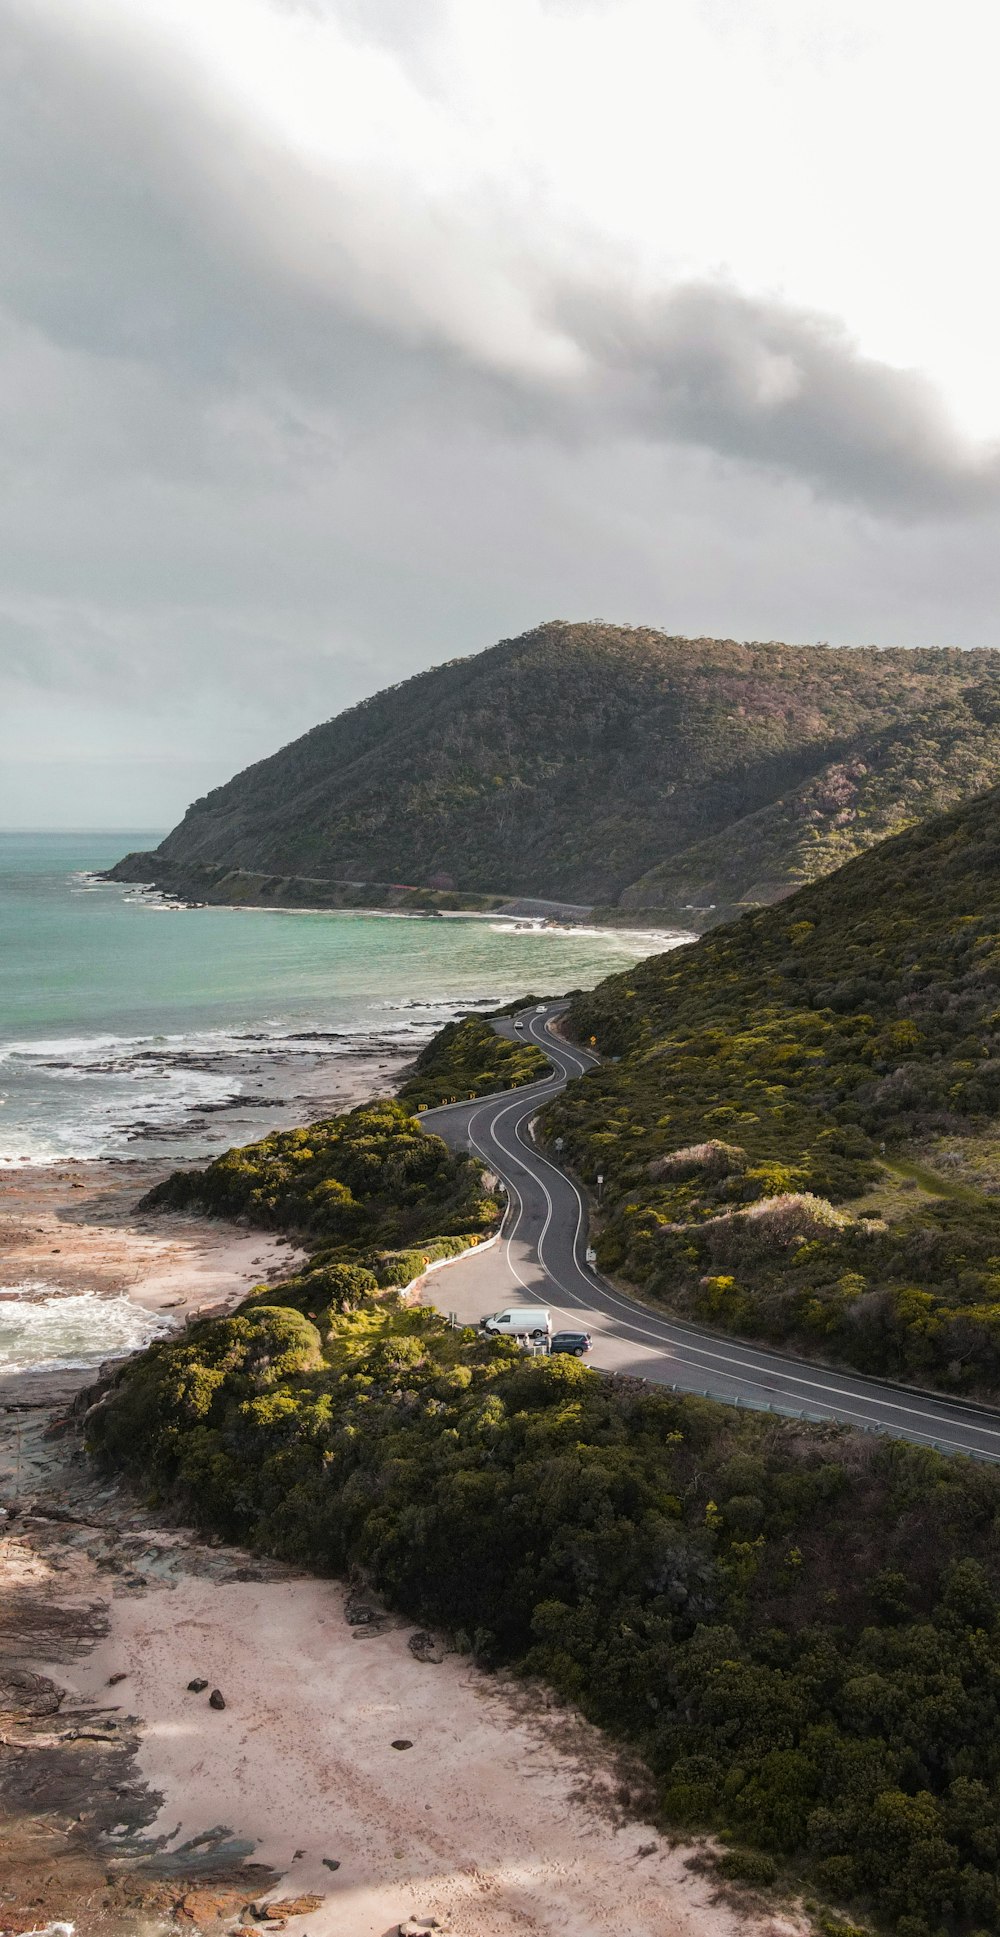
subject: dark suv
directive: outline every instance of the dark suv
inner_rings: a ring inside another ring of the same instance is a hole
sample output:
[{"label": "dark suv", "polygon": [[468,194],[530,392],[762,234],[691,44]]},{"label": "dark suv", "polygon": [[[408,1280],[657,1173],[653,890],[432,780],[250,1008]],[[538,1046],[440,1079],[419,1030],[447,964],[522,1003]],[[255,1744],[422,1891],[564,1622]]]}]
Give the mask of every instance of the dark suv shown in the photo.
[{"label": "dark suv", "polygon": [[552,1335],[549,1345],[549,1354],[564,1353],[582,1357],[590,1351],[592,1342],[590,1334],[582,1331],[559,1331]]}]

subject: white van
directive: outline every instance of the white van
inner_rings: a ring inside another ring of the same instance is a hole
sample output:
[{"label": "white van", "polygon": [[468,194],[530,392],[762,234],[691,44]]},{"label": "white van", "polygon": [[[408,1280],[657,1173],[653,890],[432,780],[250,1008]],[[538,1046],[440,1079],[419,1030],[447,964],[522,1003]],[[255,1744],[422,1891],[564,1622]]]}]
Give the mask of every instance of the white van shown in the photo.
[{"label": "white van", "polygon": [[483,1330],[492,1334],[506,1336],[527,1336],[537,1340],[550,1337],[551,1331],[551,1314],[547,1308],[510,1308],[488,1317],[483,1321]]}]

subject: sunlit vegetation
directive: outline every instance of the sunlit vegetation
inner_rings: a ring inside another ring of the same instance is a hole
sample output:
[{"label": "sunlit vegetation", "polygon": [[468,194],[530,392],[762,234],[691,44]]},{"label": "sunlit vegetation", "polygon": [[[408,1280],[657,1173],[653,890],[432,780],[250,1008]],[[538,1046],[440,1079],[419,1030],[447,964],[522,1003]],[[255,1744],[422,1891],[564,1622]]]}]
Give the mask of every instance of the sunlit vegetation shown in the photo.
[{"label": "sunlit vegetation", "polygon": [[400,1101],[417,1111],[446,1103],[502,1091],[533,1082],[549,1073],[550,1066],[543,1052],[531,1043],[510,1040],[498,1035],[488,1021],[478,1016],[445,1025],[417,1057],[412,1075],[399,1090]]},{"label": "sunlit vegetation", "polygon": [[[622,907],[634,919],[650,907],[681,926],[698,928],[728,917],[743,904],[766,904],[914,822],[1000,781],[1000,654],[989,651],[837,649],[673,638],[647,629],[558,622],[413,678],[328,722],[197,802],[158,851],[160,880],[198,897],[370,906],[372,882],[391,903],[446,907],[469,895],[522,894]],[[145,856],[132,872],[150,878]]]},{"label": "sunlit vegetation", "polygon": [[1000,1111],[1000,798],[994,793],[881,847],[788,901],[610,979],[573,1001],[571,1024],[616,1061],[574,1086],[546,1112],[547,1133],[563,1135],[566,1154],[586,1179],[605,1178],[599,1260],[674,1309],[734,1332],[793,1344],[869,1371],[969,1393],[1000,1394],[1000,1167],[986,1165]]},{"label": "sunlit vegetation", "polygon": [[254,1144],[230,1150],[203,1169],[176,1172],[146,1195],[144,1209],[192,1209],[214,1215],[244,1218],[253,1225],[294,1233],[316,1250],[316,1258],[375,1264],[379,1282],[406,1282],[415,1272],[386,1276],[376,1263],[382,1257],[425,1253],[433,1239],[475,1240],[493,1227],[499,1214],[496,1199],[484,1190],[482,1165],[470,1157],[451,1153],[441,1139],[421,1129],[408,1109],[394,1100],[382,1100],[303,1128],[277,1132]]},{"label": "sunlit vegetation", "polygon": [[571,1359],[525,1360],[510,1342],[480,1340],[356,1281],[334,1293],[321,1268],[259,1294],[231,1318],[200,1323],[128,1363],[87,1419],[91,1446],[165,1510],[320,1572],[360,1569],[414,1620],[445,1629],[482,1661],[535,1672],[646,1758],[665,1825],[728,1832],[723,1874],[763,1885],[796,1883],[901,1937],[966,1937],[1000,1928],[1000,1575],[1000,1472],[895,1443],[753,1415],[601,1377]]}]

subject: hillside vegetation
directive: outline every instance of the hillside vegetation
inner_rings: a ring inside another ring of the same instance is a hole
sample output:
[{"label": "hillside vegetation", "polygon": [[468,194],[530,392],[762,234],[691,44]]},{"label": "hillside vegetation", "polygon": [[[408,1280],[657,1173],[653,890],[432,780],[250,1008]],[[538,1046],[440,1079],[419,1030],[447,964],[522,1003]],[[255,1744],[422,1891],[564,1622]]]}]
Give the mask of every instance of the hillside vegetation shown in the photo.
[{"label": "hillside vegetation", "polygon": [[383,884],[387,896],[404,884],[441,896],[525,895],[598,905],[634,921],[647,909],[683,926],[701,928],[749,903],[766,904],[916,820],[1000,782],[1000,653],[942,650],[850,650],[673,638],[648,629],[554,622],[471,658],[442,665],[348,710],[197,801],[153,856],[130,856],[123,873],[206,898],[324,900],[347,904],[371,900],[356,884]]},{"label": "hillside vegetation", "polygon": [[549,1073],[551,1066],[542,1051],[529,1042],[509,1040],[497,1034],[485,1017],[471,1017],[447,1024],[437,1032],[415,1060],[412,1073],[399,1090],[400,1100],[411,1109],[421,1111],[445,1103],[503,1091],[538,1080]]},{"label": "hillside vegetation", "polygon": [[453,1154],[438,1136],[422,1131],[403,1104],[389,1100],[374,1102],[303,1128],[275,1132],[257,1143],[230,1149],[206,1167],[175,1172],[141,1199],[143,1210],[182,1209],[247,1220],[251,1225],[291,1232],[314,1249],[314,1269],[362,1269],[367,1288],[409,1282],[419,1271],[422,1260],[460,1250],[476,1242],[498,1221],[498,1202],[484,1189],[482,1166],[471,1157]]},{"label": "hillside vegetation", "polygon": [[570,1025],[618,1060],[573,1085],[545,1113],[546,1132],[564,1136],[566,1154],[588,1180],[605,1176],[598,1260],[676,1310],[742,1334],[791,1343],[867,1370],[955,1391],[1000,1396],[1000,796],[993,793],[885,844],[781,905],[749,915],[683,949],[650,959],[573,1000]]},{"label": "hillside vegetation", "polygon": [[513,1344],[448,1330],[436,1313],[360,1289],[330,1301],[322,1267],[261,1293],[230,1318],[200,1323],[128,1362],[87,1418],[90,1445],[163,1508],[296,1563],[339,1573],[359,1568],[415,1621],[441,1626],[481,1660],[537,1673],[646,1758],[655,1798],[638,1793],[637,1810],[679,1827],[725,1829],[736,1844],[722,1860],[723,1874],[764,1884],[797,1880],[905,1937],[966,1937],[1000,1928],[1000,1659],[1000,1471],[832,1428],[808,1428],[600,1377],[567,1357],[525,1361]]}]

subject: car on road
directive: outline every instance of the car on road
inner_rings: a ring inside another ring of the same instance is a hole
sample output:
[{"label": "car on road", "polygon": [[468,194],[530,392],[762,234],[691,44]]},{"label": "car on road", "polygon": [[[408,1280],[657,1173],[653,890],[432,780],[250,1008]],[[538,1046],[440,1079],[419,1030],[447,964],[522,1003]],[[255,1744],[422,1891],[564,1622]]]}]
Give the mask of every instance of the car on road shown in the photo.
[{"label": "car on road", "polygon": [[547,1308],[510,1308],[488,1316],[482,1322],[482,1328],[487,1334],[513,1337],[521,1336],[537,1340],[548,1340],[551,1334],[551,1314]]},{"label": "car on road", "polygon": [[591,1335],[583,1331],[565,1330],[554,1333],[550,1338],[549,1347],[549,1354],[563,1353],[582,1357],[591,1350],[592,1342]]}]

